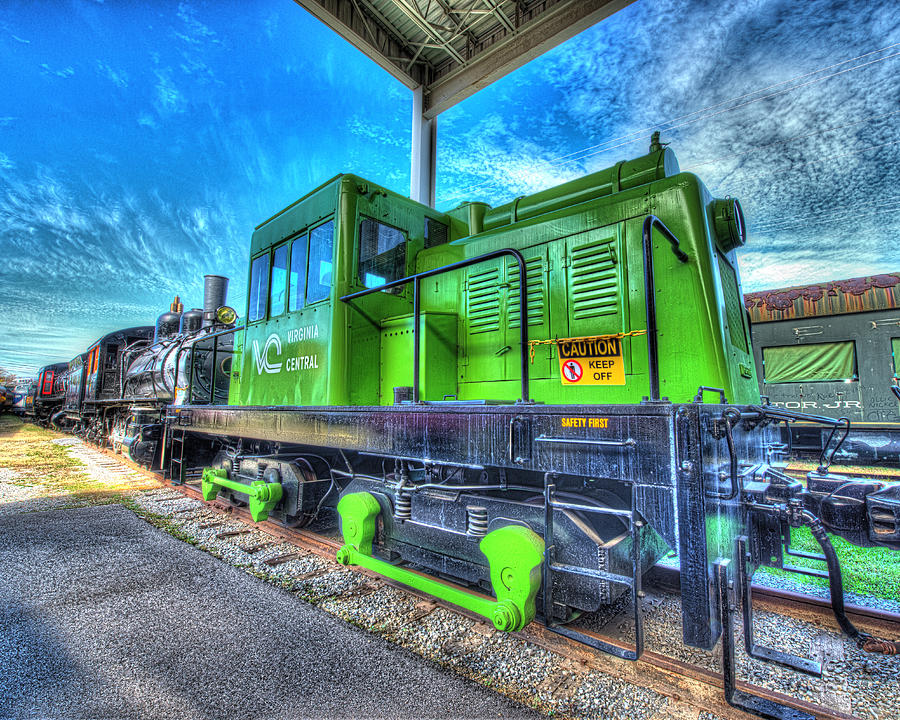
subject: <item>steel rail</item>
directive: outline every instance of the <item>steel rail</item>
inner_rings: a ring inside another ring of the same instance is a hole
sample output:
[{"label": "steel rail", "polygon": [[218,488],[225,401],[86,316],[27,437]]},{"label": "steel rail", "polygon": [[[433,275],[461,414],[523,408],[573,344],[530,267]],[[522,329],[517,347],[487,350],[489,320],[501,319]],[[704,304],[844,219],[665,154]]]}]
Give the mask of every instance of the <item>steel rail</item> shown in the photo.
[{"label": "steel rail", "polygon": [[[816,596],[753,583],[751,587],[754,606],[759,603],[758,609],[784,614],[801,614],[814,616],[816,620],[837,628],[829,600]],[[849,618],[856,624],[883,632],[900,633],[900,614],[887,610],[845,603],[845,611]],[[677,568],[656,565],[650,572],[647,582],[676,591],[680,583],[679,579],[680,573]]]}]

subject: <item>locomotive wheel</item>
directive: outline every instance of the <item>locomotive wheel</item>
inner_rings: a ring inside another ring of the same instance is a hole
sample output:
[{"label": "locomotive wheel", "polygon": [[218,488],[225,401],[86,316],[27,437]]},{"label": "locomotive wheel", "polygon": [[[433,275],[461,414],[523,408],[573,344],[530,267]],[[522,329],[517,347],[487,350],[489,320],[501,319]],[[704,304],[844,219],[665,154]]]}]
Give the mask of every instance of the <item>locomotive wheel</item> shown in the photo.
[{"label": "locomotive wheel", "polygon": [[308,514],[296,515],[298,516],[285,515],[281,521],[283,526],[290,529],[296,529],[303,528],[309,525],[315,517]]},{"label": "locomotive wheel", "polygon": [[234,507],[243,508],[248,506],[248,501],[243,499],[242,496],[235,493],[230,492],[226,494],[228,503]]}]

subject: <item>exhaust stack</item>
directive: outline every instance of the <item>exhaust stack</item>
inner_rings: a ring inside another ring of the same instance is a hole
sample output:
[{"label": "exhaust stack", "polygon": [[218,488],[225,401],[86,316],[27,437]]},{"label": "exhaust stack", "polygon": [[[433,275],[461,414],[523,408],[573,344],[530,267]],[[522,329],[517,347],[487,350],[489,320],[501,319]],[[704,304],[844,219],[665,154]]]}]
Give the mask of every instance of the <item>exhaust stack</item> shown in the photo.
[{"label": "exhaust stack", "polygon": [[227,277],[215,275],[205,275],[204,281],[203,327],[212,327],[215,323],[215,314],[217,309],[225,304],[229,279]]}]

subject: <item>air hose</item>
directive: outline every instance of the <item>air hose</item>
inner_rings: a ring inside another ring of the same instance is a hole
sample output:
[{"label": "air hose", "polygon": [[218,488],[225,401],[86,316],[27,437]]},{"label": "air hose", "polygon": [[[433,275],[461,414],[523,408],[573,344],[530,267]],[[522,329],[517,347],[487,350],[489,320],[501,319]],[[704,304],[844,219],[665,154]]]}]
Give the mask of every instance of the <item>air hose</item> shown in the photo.
[{"label": "air hose", "polygon": [[895,655],[900,654],[900,642],[882,640],[856,628],[849,619],[845,612],[842,574],[837,556],[832,543],[821,521],[814,514],[804,509],[801,516],[820,546],[828,566],[830,595],[833,612],[840,627],[856,644],[859,648],[866,652],[888,655]]}]

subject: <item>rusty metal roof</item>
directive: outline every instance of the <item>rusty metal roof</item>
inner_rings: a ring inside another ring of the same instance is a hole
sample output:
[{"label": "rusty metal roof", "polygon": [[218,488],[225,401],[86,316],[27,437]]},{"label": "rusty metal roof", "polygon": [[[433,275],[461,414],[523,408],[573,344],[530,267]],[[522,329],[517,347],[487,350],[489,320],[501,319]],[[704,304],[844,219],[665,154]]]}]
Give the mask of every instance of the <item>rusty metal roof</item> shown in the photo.
[{"label": "rusty metal roof", "polygon": [[752,323],[759,323],[800,318],[894,309],[900,308],[900,273],[890,273],[808,285],[769,290],[744,294],[744,301]]},{"label": "rusty metal roof", "polygon": [[410,88],[425,87],[425,115],[430,118],[541,54],[627,5],[634,0],[294,0],[369,56]]}]

